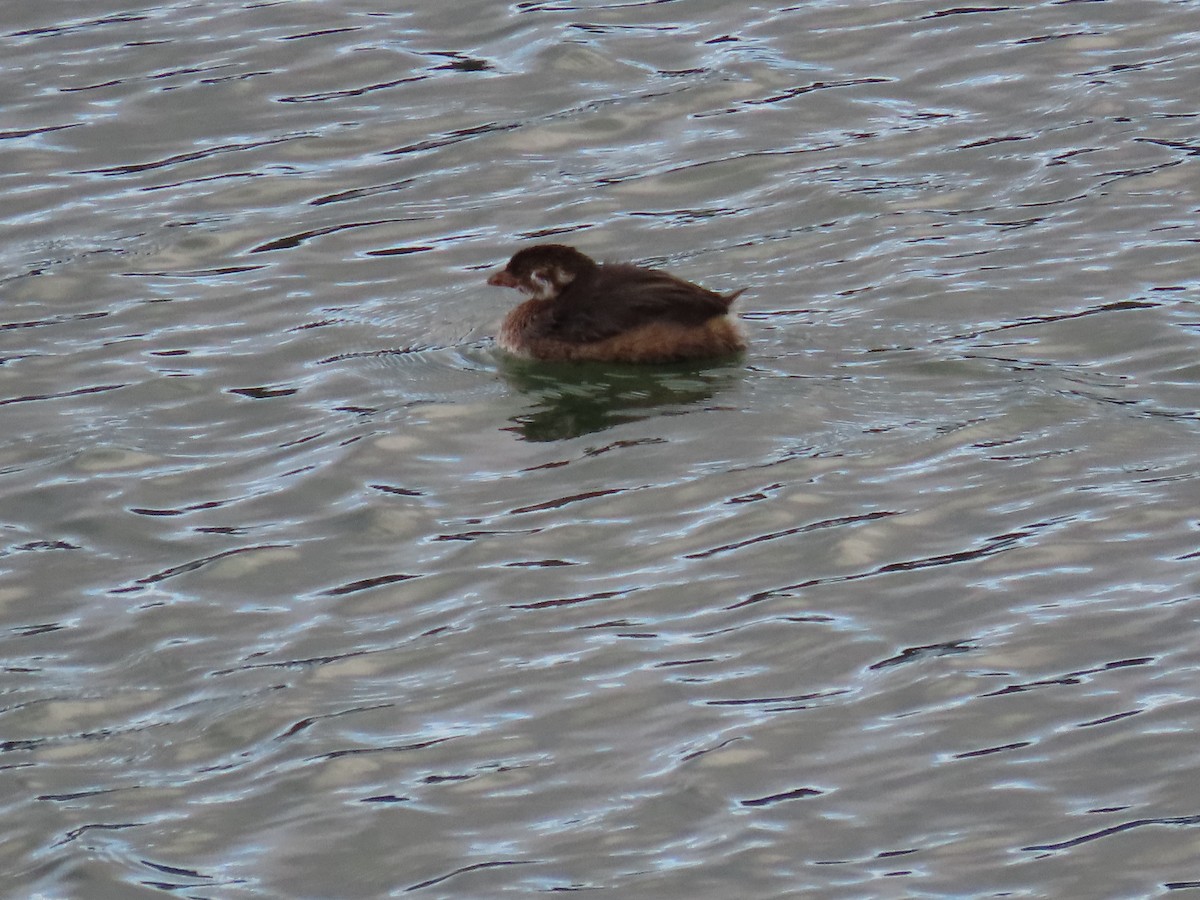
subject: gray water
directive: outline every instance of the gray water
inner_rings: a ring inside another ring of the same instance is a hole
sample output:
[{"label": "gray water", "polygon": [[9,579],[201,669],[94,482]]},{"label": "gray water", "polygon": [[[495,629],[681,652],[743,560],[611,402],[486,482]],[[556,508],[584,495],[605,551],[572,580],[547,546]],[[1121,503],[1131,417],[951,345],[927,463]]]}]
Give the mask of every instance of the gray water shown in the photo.
[{"label": "gray water", "polygon": [[[0,554],[0,882],[7,897],[481,898],[575,891],[621,898],[924,897],[1145,897],[1200,886],[1200,228],[1200,3],[1138,0],[962,6],[932,2],[745,4],[698,0],[592,3],[184,2],[147,6],[94,1],[0,6]],[[515,364],[489,338],[514,296],[482,283],[516,248],[548,237],[602,257],[657,265],[717,290],[748,289],[737,305],[751,348],[732,364],[637,368]]]}]

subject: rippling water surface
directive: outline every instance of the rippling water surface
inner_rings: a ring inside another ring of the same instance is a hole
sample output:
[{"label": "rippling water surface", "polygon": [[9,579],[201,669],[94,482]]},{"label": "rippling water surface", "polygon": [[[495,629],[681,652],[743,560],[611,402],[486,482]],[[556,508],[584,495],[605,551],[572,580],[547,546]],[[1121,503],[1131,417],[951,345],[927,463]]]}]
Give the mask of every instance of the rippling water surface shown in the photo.
[{"label": "rippling water surface", "polygon": [[[1200,3],[1141,0],[956,6],[928,1],[770,5],[714,2],[180,2],[140,7],[95,0],[69,4],[7,3],[0,12],[0,451],[3,882],[20,897],[493,897],[582,890],[618,897],[1147,896],[1200,886],[1200,648]],[[645,261],[720,290],[748,287],[738,306],[752,349],[732,364],[634,369],[517,364],[494,351],[489,336],[512,297],[482,282],[515,248],[550,235],[599,257]]]}]

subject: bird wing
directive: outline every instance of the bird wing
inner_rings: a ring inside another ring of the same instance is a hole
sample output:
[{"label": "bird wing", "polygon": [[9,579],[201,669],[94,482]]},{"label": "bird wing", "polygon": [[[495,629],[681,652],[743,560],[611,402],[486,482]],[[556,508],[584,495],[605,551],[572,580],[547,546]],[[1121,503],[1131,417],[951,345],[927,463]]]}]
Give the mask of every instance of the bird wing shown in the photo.
[{"label": "bird wing", "polygon": [[686,326],[697,326],[714,317],[725,314],[737,294],[721,295],[662,272],[632,266],[606,264],[588,284],[570,285],[553,304],[546,324],[548,336],[574,342],[598,341],[651,322],[671,322]]}]

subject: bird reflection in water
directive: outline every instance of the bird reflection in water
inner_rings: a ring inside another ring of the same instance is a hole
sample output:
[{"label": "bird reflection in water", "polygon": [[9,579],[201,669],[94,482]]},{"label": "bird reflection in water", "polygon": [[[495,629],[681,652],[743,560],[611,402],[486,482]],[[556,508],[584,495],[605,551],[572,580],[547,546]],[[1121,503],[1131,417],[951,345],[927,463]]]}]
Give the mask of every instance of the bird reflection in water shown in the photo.
[{"label": "bird reflection in water", "polygon": [[742,369],[733,365],[715,366],[696,362],[654,366],[595,363],[552,363],[522,359],[506,355],[500,361],[500,374],[514,390],[526,395],[530,402],[527,410],[511,419],[512,425],[505,428],[530,441],[555,441],[601,431],[623,423],[637,421],[660,415],[678,415],[700,408],[716,408],[715,398],[740,380]]}]

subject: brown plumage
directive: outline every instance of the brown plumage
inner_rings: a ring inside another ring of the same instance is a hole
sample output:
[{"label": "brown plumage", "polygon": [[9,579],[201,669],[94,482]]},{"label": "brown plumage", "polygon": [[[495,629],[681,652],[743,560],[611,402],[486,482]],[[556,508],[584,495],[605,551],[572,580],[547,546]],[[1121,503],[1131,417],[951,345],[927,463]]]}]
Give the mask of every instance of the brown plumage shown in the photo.
[{"label": "brown plumage", "polygon": [[730,356],[745,349],[745,340],[727,312],[742,290],[722,295],[662,272],[629,264],[599,263],[567,245],[547,244],[526,248],[514,254],[504,269],[491,274],[488,284],[516,288],[531,297],[506,315],[496,341],[503,349],[519,355],[546,360],[584,360],[651,363]]}]

